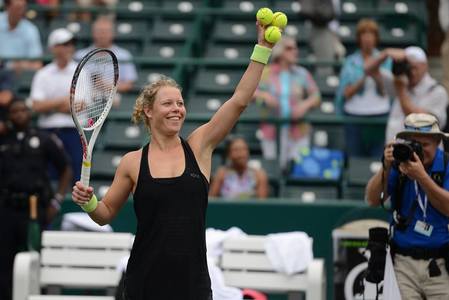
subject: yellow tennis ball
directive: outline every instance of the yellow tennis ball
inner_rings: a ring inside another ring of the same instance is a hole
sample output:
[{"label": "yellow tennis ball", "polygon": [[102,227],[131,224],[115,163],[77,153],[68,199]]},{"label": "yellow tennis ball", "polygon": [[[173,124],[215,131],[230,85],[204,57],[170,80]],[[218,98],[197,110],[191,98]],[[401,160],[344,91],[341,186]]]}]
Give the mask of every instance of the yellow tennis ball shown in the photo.
[{"label": "yellow tennis ball", "polygon": [[280,40],[281,36],[281,32],[279,28],[275,26],[270,26],[265,30],[265,34],[264,36],[266,41],[267,41],[270,43],[274,44]]},{"label": "yellow tennis ball", "polygon": [[272,21],[271,25],[276,26],[282,29],[286,27],[288,21],[287,17],[284,13],[280,12],[275,12],[273,15]]},{"label": "yellow tennis ball", "polygon": [[257,20],[263,25],[269,25],[272,21],[273,17],[273,13],[271,9],[269,8],[264,7],[259,9],[256,15]]}]

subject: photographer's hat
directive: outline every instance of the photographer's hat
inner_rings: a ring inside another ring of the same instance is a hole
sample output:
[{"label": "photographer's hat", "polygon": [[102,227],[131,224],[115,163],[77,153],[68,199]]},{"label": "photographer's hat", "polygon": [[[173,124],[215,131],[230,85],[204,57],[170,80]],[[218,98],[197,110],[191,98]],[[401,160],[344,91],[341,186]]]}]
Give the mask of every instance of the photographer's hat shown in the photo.
[{"label": "photographer's hat", "polygon": [[416,62],[426,63],[427,62],[427,58],[426,54],[422,48],[415,46],[410,46],[405,49],[405,55],[409,61]]},{"label": "photographer's hat", "polygon": [[404,124],[405,129],[397,134],[395,138],[406,139],[411,135],[421,134],[424,135],[433,135],[438,136],[443,138],[448,136],[440,130],[437,118],[431,114],[421,113],[413,113],[408,115],[405,119]]}]

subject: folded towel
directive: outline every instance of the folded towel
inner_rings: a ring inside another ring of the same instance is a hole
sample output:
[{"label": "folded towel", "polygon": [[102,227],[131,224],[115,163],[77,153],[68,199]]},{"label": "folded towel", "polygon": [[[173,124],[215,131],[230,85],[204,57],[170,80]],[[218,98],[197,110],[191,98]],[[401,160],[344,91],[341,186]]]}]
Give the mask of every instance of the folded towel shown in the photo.
[{"label": "folded towel", "polygon": [[312,239],[304,232],[290,232],[286,233],[268,234],[264,245],[267,256],[273,267],[278,272],[290,275],[305,271],[313,259]]}]

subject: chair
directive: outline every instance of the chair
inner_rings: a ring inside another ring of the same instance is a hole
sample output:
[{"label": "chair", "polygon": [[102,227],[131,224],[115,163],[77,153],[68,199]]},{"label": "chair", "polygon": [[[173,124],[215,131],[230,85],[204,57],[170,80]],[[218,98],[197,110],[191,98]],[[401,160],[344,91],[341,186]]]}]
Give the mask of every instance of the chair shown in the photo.
[{"label": "chair", "polygon": [[121,159],[125,153],[122,151],[103,151],[99,150],[94,152],[92,162],[91,176],[92,180],[98,180],[103,179],[112,180],[115,174],[115,171],[119,164]]},{"label": "chair", "polygon": [[382,165],[378,158],[364,158],[350,157],[348,160],[347,178],[347,182],[348,186],[354,186],[365,187],[369,180],[382,166]]},{"label": "chair", "polygon": [[138,73],[138,79],[134,86],[133,91],[138,93],[139,92],[140,92],[142,88],[148,84],[158,80],[164,75],[167,76],[172,77],[173,72],[175,67],[174,68],[174,64],[169,66],[155,66],[151,68],[143,67],[139,68]]},{"label": "chair", "polygon": [[243,137],[246,142],[247,143],[250,150],[251,154],[260,154],[261,152],[261,148],[260,141],[257,135],[259,129],[258,124],[250,123],[246,123],[238,122],[236,126],[234,131],[236,135]]},{"label": "chair", "polygon": [[229,94],[190,94],[192,95],[188,98],[186,107],[188,114],[198,114],[205,115],[210,118],[221,106],[224,102],[228,100],[230,96]]},{"label": "chair", "polygon": [[147,133],[146,129],[142,126],[133,125],[128,122],[119,122],[110,120],[106,125],[105,132],[105,136],[103,141],[105,148],[112,149],[120,149],[129,151],[138,149],[142,146],[147,138]]},{"label": "chair", "polygon": [[317,125],[313,125],[312,132],[312,145],[320,147],[323,147],[331,149],[337,149],[345,152],[345,134],[344,129],[342,125],[321,125],[315,124]]},{"label": "chair", "polygon": [[332,98],[334,97],[339,85],[339,77],[336,75],[323,75],[322,76],[320,72],[314,72],[313,77],[316,82],[323,97]]},{"label": "chair", "polygon": [[212,68],[201,68],[196,75],[194,83],[194,87],[196,92],[207,93],[218,93],[223,94],[225,93],[232,94],[234,91],[243,74],[243,70],[239,69],[235,70],[234,69]]},{"label": "chair", "polygon": [[252,44],[237,44],[217,43],[213,43],[208,45],[204,57],[206,59],[219,59],[223,61],[226,61],[240,59],[248,59],[251,55],[254,45]]},{"label": "chair", "polygon": [[253,0],[249,1],[231,0],[225,0],[227,1],[223,1],[223,5],[222,8],[231,13],[253,13],[255,14],[259,8],[265,7],[269,7],[270,6],[267,0]]},{"label": "chair", "polygon": [[238,43],[243,43],[254,44],[254,40],[257,35],[257,29],[255,25],[254,21],[240,20],[228,20],[219,19],[215,23],[211,36],[212,40],[217,42]]},{"label": "chair", "polygon": [[281,193],[280,197],[283,198],[294,199],[299,200],[305,202],[312,202],[316,200],[325,200],[338,199],[338,191],[337,187],[333,186],[316,186],[310,185],[312,186],[306,185],[287,185],[281,188]]},{"label": "chair", "polygon": [[160,43],[156,42],[152,42],[145,45],[143,52],[143,56],[150,58],[170,59],[174,58],[183,57],[186,55],[183,51],[184,47],[184,43],[174,42],[166,42]]},{"label": "chair", "polygon": [[192,34],[192,21],[186,20],[157,19],[156,18],[153,30],[151,36],[153,41],[183,42]]}]

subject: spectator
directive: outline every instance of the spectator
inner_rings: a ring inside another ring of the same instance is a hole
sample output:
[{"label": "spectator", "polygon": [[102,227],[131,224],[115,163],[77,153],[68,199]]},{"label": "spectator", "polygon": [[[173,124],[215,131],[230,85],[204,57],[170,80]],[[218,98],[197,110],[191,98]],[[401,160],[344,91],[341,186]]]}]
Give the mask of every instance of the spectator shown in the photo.
[{"label": "spectator", "polygon": [[[384,88],[381,73],[391,71],[391,59],[386,59],[379,68],[370,73],[365,73],[364,66],[367,60],[379,56],[380,52],[376,48],[379,41],[379,30],[376,22],[369,19],[363,19],[358,22],[356,34],[359,48],[356,52],[347,57],[343,65],[340,77],[340,85],[336,94],[336,104],[337,110],[345,115],[350,116],[375,117],[388,115],[390,108],[390,99]],[[371,156],[380,157],[383,152],[383,142],[385,138],[385,128],[354,124],[345,124],[346,146],[346,151],[349,156]]]},{"label": "spectator", "polygon": [[[311,75],[305,68],[296,65],[298,62],[298,49],[295,40],[289,37],[283,37],[273,49],[272,58],[272,63],[265,68],[259,87],[255,94],[257,101],[263,105],[267,110],[266,115],[292,119],[290,124],[282,125],[280,129],[280,155],[279,157],[281,168],[285,169],[289,160],[293,159],[297,156],[299,148],[305,146],[309,146],[310,134],[310,125],[300,121],[309,110],[319,105],[321,97],[319,90],[314,80]],[[269,159],[275,159],[278,152],[276,142],[276,126],[267,123],[261,125],[262,135],[262,140],[261,145],[264,158]]]},{"label": "spectator", "polygon": [[[0,231],[2,242],[0,249],[0,299],[11,299],[13,262],[16,254],[20,250],[26,249],[27,225],[29,218],[29,197],[35,194],[38,198],[38,218],[42,228],[48,225],[59,210],[61,202],[71,179],[71,172],[61,141],[55,136],[31,127],[31,114],[29,109],[23,101],[15,101],[10,105],[9,118],[12,125],[11,131],[5,136],[0,138],[0,218],[1,222]],[[55,165],[58,171],[58,185],[56,195],[52,190],[47,172],[47,163]]]},{"label": "spectator", "polygon": [[245,199],[252,198],[266,198],[269,190],[267,176],[264,170],[251,167],[248,163],[249,161],[249,149],[247,144],[243,138],[233,138],[228,141],[225,153],[228,160],[226,166],[220,167],[217,171],[211,183],[209,195],[216,197]]},{"label": "spectator", "polygon": [[449,94],[449,0],[440,0],[439,7],[439,19],[441,27],[445,35],[445,38],[441,47],[441,52],[443,72],[443,84]]},{"label": "spectator", "polygon": [[70,105],[69,94],[72,78],[76,68],[76,64],[72,57],[74,52],[74,37],[72,33],[64,28],[54,30],[49,36],[48,41],[48,46],[52,53],[54,58],[52,62],[37,72],[32,81],[30,100],[32,101],[33,110],[39,113],[38,122],[38,126],[51,132],[56,134],[62,141],[66,150],[70,157],[74,174],[74,181],[79,179],[82,160],[82,151],[80,139],[70,114]]},{"label": "spectator", "polygon": [[0,13],[0,42],[0,58],[5,59],[22,59],[11,62],[11,68],[17,70],[30,69],[34,70],[39,69],[42,65],[41,61],[37,60],[43,55],[39,31],[37,27],[29,21],[24,18],[27,2],[26,0],[5,0],[5,11]]},{"label": "spectator", "polygon": [[0,63],[0,136],[6,134],[7,128],[7,120],[8,108],[10,104],[14,100],[13,81],[13,74],[9,71],[3,68]]},{"label": "spectator", "polygon": [[403,129],[403,123],[406,115],[413,113],[430,113],[437,117],[440,125],[443,129],[446,123],[446,108],[448,104],[448,96],[446,90],[436,80],[432,78],[428,72],[428,66],[426,54],[421,48],[415,46],[411,46],[404,49],[389,48],[382,51],[380,55],[368,62],[365,68],[367,74],[373,74],[385,60],[390,56],[393,60],[392,72],[380,72],[384,82],[385,89],[390,96],[395,98],[388,120],[386,132],[386,142],[393,140],[394,136]]},{"label": "spectator", "polygon": [[133,57],[129,51],[113,44],[115,34],[114,23],[111,17],[107,16],[100,16],[94,23],[92,27],[92,35],[94,44],[87,48],[79,50],[75,54],[75,59],[79,60],[90,51],[96,48],[105,48],[111,50],[117,57],[119,61],[119,80],[117,90],[121,93],[125,93],[131,90],[135,81],[137,80],[137,74],[136,69],[132,61]]}]

